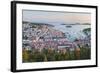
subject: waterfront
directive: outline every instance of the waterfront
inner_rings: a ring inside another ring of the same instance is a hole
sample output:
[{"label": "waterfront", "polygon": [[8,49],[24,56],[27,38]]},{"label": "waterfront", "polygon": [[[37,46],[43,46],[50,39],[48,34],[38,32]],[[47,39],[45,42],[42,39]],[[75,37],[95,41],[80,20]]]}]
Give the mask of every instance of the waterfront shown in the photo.
[{"label": "waterfront", "polygon": [[[76,24],[59,24],[55,23],[57,24],[43,23],[37,23],[23,22],[23,44],[22,42],[23,48],[23,62],[35,62],[36,60],[36,62],[40,61],[38,62],[45,61],[53,61],[70,60],[75,60],[90,59],[91,43],[90,44],[91,38],[91,34],[90,27],[91,27],[90,25]],[[57,60],[56,58],[57,56]]]}]

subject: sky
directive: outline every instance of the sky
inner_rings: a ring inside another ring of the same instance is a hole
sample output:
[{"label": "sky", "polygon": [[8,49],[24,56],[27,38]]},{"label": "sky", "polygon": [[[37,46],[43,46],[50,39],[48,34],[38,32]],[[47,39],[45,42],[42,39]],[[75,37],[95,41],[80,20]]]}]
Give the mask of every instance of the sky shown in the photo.
[{"label": "sky", "polygon": [[35,22],[44,23],[91,23],[91,14],[89,13],[84,13],[80,12],[82,13],[70,12],[62,12],[48,11],[42,11],[28,10],[23,10],[23,15],[22,13],[23,17],[23,21]]}]

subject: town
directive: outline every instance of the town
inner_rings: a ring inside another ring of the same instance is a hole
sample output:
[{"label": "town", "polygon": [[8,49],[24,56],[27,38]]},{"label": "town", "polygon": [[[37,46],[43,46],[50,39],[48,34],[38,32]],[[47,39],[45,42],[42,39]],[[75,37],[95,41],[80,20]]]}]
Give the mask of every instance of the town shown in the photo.
[{"label": "town", "polygon": [[70,41],[67,37],[65,33],[59,30],[55,29],[54,30],[54,26],[49,24],[43,23],[35,23],[23,21],[22,30],[22,41],[23,57],[23,62],[39,62],[52,61],[56,61],[71,60],[75,60],[88,59],[92,58],[90,56],[92,55],[90,53],[91,49],[91,41],[90,43],[91,39],[90,28],[86,29],[83,30],[83,31],[87,36],[84,38],[83,39],[79,38],[75,39],[74,41]]}]

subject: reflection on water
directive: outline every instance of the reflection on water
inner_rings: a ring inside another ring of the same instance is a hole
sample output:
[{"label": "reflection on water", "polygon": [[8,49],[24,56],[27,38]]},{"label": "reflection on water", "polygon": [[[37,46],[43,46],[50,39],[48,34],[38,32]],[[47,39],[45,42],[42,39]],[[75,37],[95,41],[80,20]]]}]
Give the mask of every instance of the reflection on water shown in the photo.
[{"label": "reflection on water", "polygon": [[72,41],[77,38],[84,38],[85,36],[83,32],[81,31],[86,28],[91,28],[91,25],[87,25],[75,24],[76,25],[72,24],[74,25],[67,24],[63,25],[59,23],[50,23],[55,26],[53,28],[60,31],[64,32],[68,40],[69,39],[71,41]]}]

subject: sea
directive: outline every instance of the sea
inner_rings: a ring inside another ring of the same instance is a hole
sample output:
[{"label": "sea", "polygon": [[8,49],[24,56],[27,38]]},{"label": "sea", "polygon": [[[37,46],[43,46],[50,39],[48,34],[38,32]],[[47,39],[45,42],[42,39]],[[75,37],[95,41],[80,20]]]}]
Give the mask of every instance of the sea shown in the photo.
[{"label": "sea", "polygon": [[55,29],[64,33],[65,33],[66,36],[69,41],[73,41],[77,38],[81,39],[86,37],[86,36],[83,32],[83,30],[87,28],[91,28],[91,25],[78,24],[74,23],[76,24],[71,24],[65,23],[67,24],[57,23],[48,23],[54,26],[53,29]]}]

